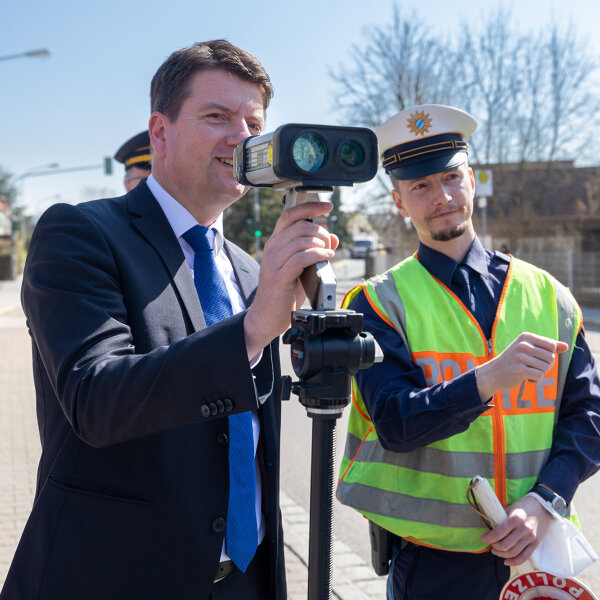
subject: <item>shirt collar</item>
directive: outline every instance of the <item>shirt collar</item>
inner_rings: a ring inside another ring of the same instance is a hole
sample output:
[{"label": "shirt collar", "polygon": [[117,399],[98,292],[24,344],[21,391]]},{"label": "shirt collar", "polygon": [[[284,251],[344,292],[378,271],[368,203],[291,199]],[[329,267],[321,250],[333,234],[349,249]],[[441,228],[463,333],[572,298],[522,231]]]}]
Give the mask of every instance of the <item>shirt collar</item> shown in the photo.
[{"label": "shirt collar", "polygon": [[[448,256],[427,246],[420,241],[418,251],[418,258],[420,263],[426,268],[428,272],[439,280],[445,285],[449,287],[455,270],[459,263],[458,263]],[[478,273],[482,276],[488,276],[488,271],[489,257],[478,238],[476,237],[470,247],[460,264],[469,266],[474,271]]]},{"label": "shirt collar", "polygon": [[[182,239],[183,234],[198,223],[188,210],[184,207],[160,185],[151,173],[146,182],[150,190],[161,207],[175,235],[178,239]],[[210,227],[216,230],[215,241],[215,254],[219,253],[223,247],[224,242],[223,229],[223,216],[222,212],[217,219]]]}]

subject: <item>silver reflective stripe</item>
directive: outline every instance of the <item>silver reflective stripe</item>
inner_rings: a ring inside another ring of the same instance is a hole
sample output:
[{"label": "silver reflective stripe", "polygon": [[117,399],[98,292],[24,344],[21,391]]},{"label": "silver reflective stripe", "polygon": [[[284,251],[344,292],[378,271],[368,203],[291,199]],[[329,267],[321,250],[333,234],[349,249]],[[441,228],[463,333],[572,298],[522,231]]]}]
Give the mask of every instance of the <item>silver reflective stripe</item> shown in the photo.
[{"label": "silver reflective stripe", "polygon": [[338,487],[337,496],[342,503],[349,505],[358,510],[396,519],[400,519],[417,523],[425,523],[440,526],[458,528],[474,528],[481,529],[483,525],[480,517],[469,504],[456,504],[433,499],[416,497],[375,488],[358,483],[347,483],[343,480]]},{"label": "silver reflective stripe", "polygon": [[533,451],[519,453],[505,454],[505,470],[507,479],[537,478],[550,453],[550,448],[545,450]]},{"label": "silver reflective stripe", "polygon": [[558,334],[559,340],[566,342],[569,346],[569,351],[559,354],[557,393],[557,399],[555,411],[555,426],[557,422],[563,391],[572,354],[574,341],[576,318],[576,308],[573,300],[565,288],[557,281],[551,277],[554,286],[557,305],[558,327]]},{"label": "silver reflective stripe", "polygon": [[406,330],[406,313],[402,299],[399,294],[393,274],[392,269],[372,279],[371,282],[376,291],[376,295],[381,305],[386,316],[391,322],[410,353],[410,344],[409,346]]},{"label": "silver reflective stripe", "polygon": [[[361,462],[382,463],[418,471],[424,473],[432,473],[455,478],[472,478],[475,474],[494,479],[494,458],[492,453],[484,453],[445,451],[426,446],[407,453],[392,452],[384,449],[378,440],[364,441],[357,460]],[[348,432],[345,453],[350,460],[354,458],[361,443],[360,439]]]}]

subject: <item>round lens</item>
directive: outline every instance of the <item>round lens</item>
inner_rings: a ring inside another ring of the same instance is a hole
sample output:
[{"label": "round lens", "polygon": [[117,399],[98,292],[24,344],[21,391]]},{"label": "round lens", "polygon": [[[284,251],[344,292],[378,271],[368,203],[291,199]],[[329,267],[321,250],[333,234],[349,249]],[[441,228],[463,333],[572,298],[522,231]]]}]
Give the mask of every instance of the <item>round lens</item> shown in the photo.
[{"label": "round lens", "polygon": [[306,172],[314,172],[321,168],[327,157],[327,147],[323,139],[318,135],[314,133],[305,133],[297,138],[293,145],[292,152],[295,163],[301,169]]},{"label": "round lens", "polygon": [[346,140],[340,147],[340,159],[346,166],[353,167],[359,167],[364,161],[365,155],[364,148],[357,142],[353,140]]}]

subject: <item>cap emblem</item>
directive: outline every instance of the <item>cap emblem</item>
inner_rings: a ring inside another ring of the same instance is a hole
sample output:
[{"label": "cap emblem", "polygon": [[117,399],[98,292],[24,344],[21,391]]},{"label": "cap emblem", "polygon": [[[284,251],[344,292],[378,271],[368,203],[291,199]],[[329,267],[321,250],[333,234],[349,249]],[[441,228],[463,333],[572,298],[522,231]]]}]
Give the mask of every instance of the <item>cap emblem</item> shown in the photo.
[{"label": "cap emblem", "polygon": [[428,114],[423,111],[417,111],[411,115],[409,119],[407,119],[408,127],[415,136],[419,135],[423,136],[424,134],[428,132],[432,125],[432,121],[429,114]]}]

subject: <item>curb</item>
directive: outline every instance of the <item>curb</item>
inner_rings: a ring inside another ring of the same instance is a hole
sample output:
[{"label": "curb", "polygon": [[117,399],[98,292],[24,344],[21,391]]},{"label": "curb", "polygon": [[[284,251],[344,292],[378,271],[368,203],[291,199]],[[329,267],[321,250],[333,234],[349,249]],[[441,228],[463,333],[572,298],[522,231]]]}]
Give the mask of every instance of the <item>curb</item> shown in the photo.
[{"label": "curb", "polygon": [[[332,597],[341,600],[372,600],[385,598],[387,578],[377,576],[370,565],[334,536],[333,543],[333,558]],[[304,508],[293,501],[285,492],[280,491],[280,503],[284,533],[284,544],[287,550],[293,553],[307,570],[309,558],[309,530],[310,516]]]}]

